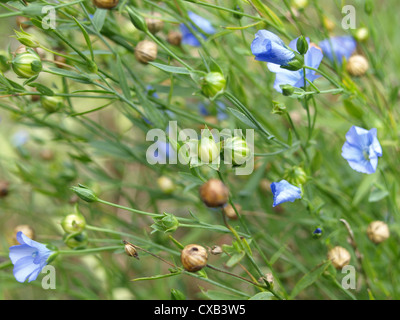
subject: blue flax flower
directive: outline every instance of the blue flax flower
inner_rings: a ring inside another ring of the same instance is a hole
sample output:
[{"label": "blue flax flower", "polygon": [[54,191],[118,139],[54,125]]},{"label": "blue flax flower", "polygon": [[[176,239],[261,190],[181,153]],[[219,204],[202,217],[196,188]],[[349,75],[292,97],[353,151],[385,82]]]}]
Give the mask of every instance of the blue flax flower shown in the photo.
[{"label": "blue flax flower", "polygon": [[291,184],[285,180],[281,180],[280,182],[273,182],[271,185],[271,190],[273,194],[273,207],[274,207],[280,204],[288,201],[293,202],[297,199],[301,199],[301,189]]},{"label": "blue flax flower", "polygon": [[47,261],[51,254],[53,254],[53,251],[49,250],[45,245],[32,240],[26,236],[21,232],[22,231],[18,232],[16,237],[20,245],[13,246],[9,248],[9,256],[14,266],[13,274],[17,281],[23,283],[28,279],[28,283],[36,279],[43,268],[47,265]]},{"label": "blue flax flower", "polygon": [[[276,73],[276,78],[274,84],[274,89],[279,92],[282,92],[281,85],[288,84],[298,88],[304,87],[304,73],[303,69],[295,71],[291,71],[286,69],[281,68],[280,65],[272,63],[268,63],[268,67],[270,71]],[[323,57],[322,51],[315,46],[309,44],[309,48],[307,52],[304,56],[304,65],[310,67],[317,69],[319,66]],[[306,69],[306,78],[312,82],[320,77],[314,70]],[[289,47],[297,51],[296,46],[298,38],[290,41]],[[307,38],[307,42],[309,43],[309,39]]]},{"label": "blue flax flower", "polygon": [[346,141],[342,148],[342,157],[347,160],[351,168],[362,173],[371,174],[375,172],[378,164],[378,158],[382,156],[382,149],[377,137],[377,129],[375,128],[368,130],[356,126],[352,126],[346,135]]},{"label": "blue flax flower", "polygon": [[[198,31],[198,29],[202,30],[206,34],[210,35],[215,33],[215,30],[210,22],[206,19],[192,12],[188,12],[188,16],[193,23],[191,26],[194,30]],[[202,45],[193,33],[192,33],[186,25],[182,23],[180,27],[182,35],[182,44],[187,44],[193,46],[197,47]],[[206,40],[206,37],[203,33],[199,32],[197,33]]]},{"label": "blue flax flower", "polygon": [[335,60],[340,66],[344,57],[347,61],[356,49],[357,44],[355,40],[352,36],[335,36],[337,37],[332,37],[328,39],[322,40],[319,44],[320,48],[322,49],[323,53],[326,57],[333,62]]},{"label": "blue flax flower", "polygon": [[256,60],[261,61],[268,62],[276,64],[280,66],[287,66],[290,61],[295,58],[295,54],[285,44],[278,36],[271,32],[266,30],[259,30],[256,34],[254,39],[251,45],[251,50]]}]

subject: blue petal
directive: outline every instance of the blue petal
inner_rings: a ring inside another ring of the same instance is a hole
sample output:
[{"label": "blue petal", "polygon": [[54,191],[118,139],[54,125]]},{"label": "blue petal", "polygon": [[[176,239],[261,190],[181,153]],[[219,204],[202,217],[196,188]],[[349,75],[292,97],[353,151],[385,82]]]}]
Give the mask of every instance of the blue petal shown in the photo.
[{"label": "blue petal", "polygon": [[204,33],[209,34],[214,34],[215,32],[215,30],[210,22],[206,19],[192,12],[188,12],[188,15],[189,17],[196,26],[201,29]]},{"label": "blue petal", "polygon": [[9,248],[10,252],[9,251],[9,256],[13,264],[14,264],[19,260],[27,256],[32,257],[32,254],[38,250],[25,244],[23,245],[19,245],[13,246]]},{"label": "blue petal", "polygon": [[261,61],[269,62],[280,65],[285,65],[295,57],[294,53],[285,46],[283,42],[279,37],[272,33],[266,30],[261,30],[256,33],[255,38],[252,42],[251,46],[251,50],[256,60]]},{"label": "blue petal", "polygon": [[17,281],[22,283],[35,271],[36,271],[39,266],[33,263],[33,258],[32,256],[30,257],[25,257],[17,261],[17,262],[14,266],[13,274]]},{"label": "blue petal", "polygon": [[292,185],[288,182],[286,180],[282,180],[279,182],[273,182],[271,185],[271,190],[273,194],[274,199],[273,206],[274,207],[280,204],[288,201],[293,202],[297,199],[301,199],[301,189],[297,187]]},{"label": "blue petal", "polygon": [[356,48],[356,42],[353,37],[349,36],[340,36],[336,37],[332,37],[324,40],[319,43],[319,45],[323,51],[324,55],[328,57],[328,59],[332,61],[336,60],[339,65],[341,65],[343,58],[347,59],[352,55]]}]

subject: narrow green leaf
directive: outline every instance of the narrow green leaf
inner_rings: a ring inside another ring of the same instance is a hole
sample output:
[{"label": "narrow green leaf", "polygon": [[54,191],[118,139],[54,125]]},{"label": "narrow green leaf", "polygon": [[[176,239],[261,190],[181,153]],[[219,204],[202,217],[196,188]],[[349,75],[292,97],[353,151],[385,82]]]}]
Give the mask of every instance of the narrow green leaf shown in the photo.
[{"label": "narrow green leaf", "polygon": [[165,274],[161,275],[157,275],[148,277],[137,278],[130,280],[133,281],[138,281],[155,280],[170,277],[175,276],[181,274],[180,272],[177,272],[173,273]]},{"label": "narrow green leaf", "polygon": [[186,68],[182,67],[178,67],[167,65],[162,64],[153,62],[149,62],[149,64],[159,69],[169,73],[180,74],[185,74],[190,75],[190,73]]},{"label": "narrow green leaf", "polygon": [[319,265],[308,273],[303,276],[297,283],[291,293],[289,299],[293,299],[294,298],[302,291],[314,283],[322,274],[329,266],[332,262],[329,260]]},{"label": "narrow green leaf", "polygon": [[117,61],[116,68],[120,84],[123,94],[127,99],[132,99],[131,94],[124,72],[122,65],[121,59],[119,55],[117,55]]},{"label": "narrow green leaf", "polygon": [[244,114],[237,110],[229,107],[227,108],[230,113],[243,123],[250,127],[254,129],[258,129],[257,128],[253,122],[247,117]]},{"label": "narrow green leaf", "polygon": [[89,35],[85,29],[77,19],[73,17],[73,18],[75,22],[81,30],[84,37],[87,45],[90,51],[92,61],[93,59],[94,61],[94,55],[92,46],[91,41]]},{"label": "narrow green leaf", "polygon": [[93,16],[92,21],[98,31],[101,31],[105,21],[107,13],[108,10],[102,9],[97,9]]},{"label": "narrow green leaf", "polygon": [[271,299],[273,296],[273,294],[269,292],[260,292],[256,294],[247,300],[271,300]]}]

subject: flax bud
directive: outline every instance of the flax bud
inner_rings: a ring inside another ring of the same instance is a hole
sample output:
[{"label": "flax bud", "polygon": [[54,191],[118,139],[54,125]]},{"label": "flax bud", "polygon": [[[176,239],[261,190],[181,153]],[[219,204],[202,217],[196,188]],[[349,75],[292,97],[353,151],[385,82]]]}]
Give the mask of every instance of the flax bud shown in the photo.
[{"label": "flax bud", "polygon": [[192,244],[188,245],[182,250],[181,255],[181,261],[183,266],[185,270],[191,272],[195,272],[200,270],[207,265],[208,258],[208,254],[206,249],[203,247],[196,244]]},{"label": "flax bud", "polygon": [[32,52],[28,51],[17,55],[12,61],[12,67],[14,71],[19,77],[24,78],[30,78],[39,74],[42,69],[42,63],[40,57],[36,54]]},{"label": "flax bud", "polygon": [[64,231],[68,233],[77,233],[81,232],[85,229],[86,225],[86,222],[84,217],[79,213],[75,213],[67,215],[63,220],[62,219],[61,225]]},{"label": "flax bud", "polygon": [[209,207],[220,207],[226,204],[228,200],[229,195],[229,191],[227,187],[223,183],[223,182],[217,179],[210,179],[200,187],[200,197],[203,202]]},{"label": "flax bud", "polygon": [[348,71],[350,75],[358,77],[361,76],[365,75],[369,67],[368,61],[367,60],[364,56],[358,55],[352,55],[354,56],[350,57],[347,63],[347,71]]},{"label": "flax bud", "polygon": [[336,246],[328,252],[328,259],[332,261],[332,265],[337,269],[341,269],[345,266],[349,264],[351,257],[350,253],[344,248],[339,246]]},{"label": "flax bud", "polygon": [[141,63],[146,64],[151,61],[154,61],[157,57],[157,46],[154,42],[147,40],[143,40],[138,43],[135,49],[135,56],[137,60]]},{"label": "flax bud", "polygon": [[390,232],[387,224],[381,221],[374,221],[369,224],[369,225],[367,229],[367,235],[368,237],[373,243],[378,244],[384,241],[389,238],[390,234]]},{"label": "flax bud", "polygon": [[120,0],[93,0],[93,4],[98,8],[103,9],[111,9],[115,8],[118,5],[119,1]]}]

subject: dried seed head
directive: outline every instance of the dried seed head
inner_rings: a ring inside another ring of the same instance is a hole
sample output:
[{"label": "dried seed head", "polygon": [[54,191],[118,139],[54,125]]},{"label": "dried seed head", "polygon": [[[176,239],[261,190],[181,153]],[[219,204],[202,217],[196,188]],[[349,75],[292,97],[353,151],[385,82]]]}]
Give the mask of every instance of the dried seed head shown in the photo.
[{"label": "dried seed head", "polygon": [[93,0],[93,4],[98,8],[105,9],[112,9],[116,7],[118,5],[119,1],[120,0]]},{"label": "dried seed head", "polygon": [[162,30],[164,26],[164,22],[160,19],[162,16],[160,13],[156,12],[151,15],[155,17],[153,18],[146,18],[145,21],[147,25],[148,30],[153,34],[155,34],[161,30]]},{"label": "dried seed head", "polygon": [[139,260],[139,257],[136,249],[134,245],[133,245],[127,241],[124,240],[123,242],[125,245],[124,249],[127,255],[131,257],[133,257]]},{"label": "dried seed head", "polygon": [[14,228],[12,242],[16,245],[18,245],[19,244],[17,240],[16,239],[17,233],[21,231],[24,235],[33,240],[35,239],[35,234],[34,230],[31,226],[27,225],[23,224],[25,225],[19,225]]},{"label": "dried seed head", "polygon": [[214,255],[218,255],[223,253],[223,251],[221,247],[217,245],[215,245],[211,248],[210,253]]},{"label": "dried seed head", "polygon": [[[238,217],[232,205],[230,204],[228,204],[222,208],[223,213],[230,219],[233,220],[237,220],[238,218]],[[241,209],[241,206],[237,204],[235,204],[235,206],[238,212],[240,213]]]},{"label": "dried seed head", "polygon": [[191,272],[195,272],[200,270],[207,265],[208,255],[208,254],[205,248],[196,244],[192,244],[188,245],[182,250],[181,255],[181,261],[185,270]]},{"label": "dried seed head", "polygon": [[[50,161],[54,159],[54,152],[50,149],[45,149],[41,151],[40,154],[41,159],[46,161]],[[33,95],[32,97],[34,97]],[[38,97],[37,95],[36,97]]]},{"label": "dried seed head", "polygon": [[182,34],[180,32],[176,31],[171,31],[168,33],[167,40],[171,45],[178,46],[182,45],[181,44],[182,38]]},{"label": "dried seed head", "polygon": [[137,60],[141,63],[146,64],[151,61],[154,61],[157,57],[157,46],[154,42],[147,40],[143,40],[138,43],[135,49],[135,56]]},{"label": "dried seed head", "polygon": [[344,248],[339,246],[336,246],[328,252],[328,259],[332,261],[332,265],[337,269],[341,269],[345,266],[349,264],[351,257],[350,253]]},{"label": "dried seed head", "polygon": [[363,56],[359,55],[352,55],[354,56],[350,57],[347,63],[347,67],[346,68],[350,75],[358,77],[361,76],[365,75],[369,67],[369,65],[367,59]]},{"label": "dried seed head", "polygon": [[229,191],[227,187],[220,180],[216,179],[210,179],[200,187],[200,197],[203,202],[209,207],[220,207],[226,204],[228,200],[229,195]]},{"label": "dried seed head", "polygon": [[0,181],[0,198],[3,198],[7,196],[9,192],[9,182],[7,181]]},{"label": "dried seed head", "polygon": [[389,238],[390,234],[390,232],[387,224],[381,221],[374,221],[369,224],[369,225],[367,229],[367,235],[368,237],[373,243],[378,244],[384,241]]}]

